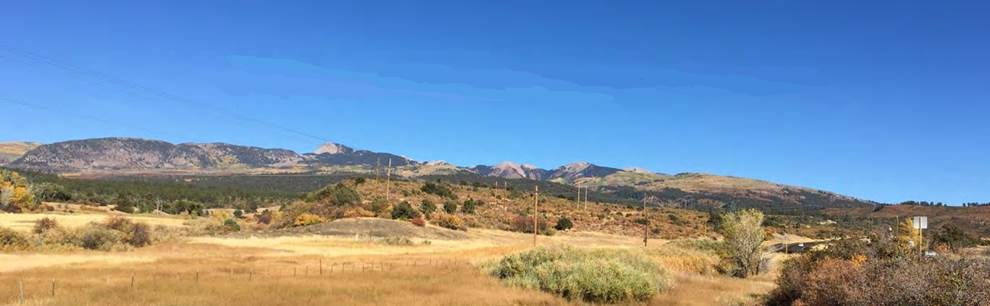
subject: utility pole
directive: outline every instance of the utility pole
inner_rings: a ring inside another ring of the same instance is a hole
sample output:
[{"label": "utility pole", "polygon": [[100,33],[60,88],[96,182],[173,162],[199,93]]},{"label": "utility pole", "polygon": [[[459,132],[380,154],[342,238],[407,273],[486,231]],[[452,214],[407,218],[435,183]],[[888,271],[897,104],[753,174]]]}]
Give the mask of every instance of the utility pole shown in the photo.
[{"label": "utility pole", "polygon": [[538,231],[539,209],[538,210],[539,200],[539,191],[538,184],[535,188],[534,214],[533,223],[534,228],[533,239],[533,246],[536,247]]},{"label": "utility pole", "polygon": [[581,194],[582,187],[578,186],[577,189],[577,197],[575,198],[575,202],[578,204],[580,204]]},{"label": "utility pole", "polygon": [[643,202],[642,214],[644,221],[644,236],[643,238],[644,248],[646,248],[648,243],[648,238],[649,220],[647,217],[646,205],[647,203],[647,197],[644,193]]},{"label": "utility pole", "polygon": [[386,170],[387,177],[386,182],[386,203],[389,203],[390,199],[390,189],[389,191],[390,185],[391,165],[391,158],[389,158],[388,161],[388,167]]},{"label": "utility pole", "polygon": [[380,162],[380,158],[379,156],[376,160],[375,173],[375,179],[378,180],[380,179],[380,168],[381,164]]}]

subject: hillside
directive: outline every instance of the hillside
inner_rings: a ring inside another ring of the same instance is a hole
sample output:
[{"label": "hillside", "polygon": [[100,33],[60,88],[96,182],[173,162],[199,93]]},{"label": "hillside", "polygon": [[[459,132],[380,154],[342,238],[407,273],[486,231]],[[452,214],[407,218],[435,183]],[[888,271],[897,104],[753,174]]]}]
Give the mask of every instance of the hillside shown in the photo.
[{"label": "hillside", "polygon": [[148,170],[226,168],[274,167],[288,167],[302,159],[293,152],[286,150],[238,146],[220,143],[202,144],[182,144],[176,145],[162,141],[127,138],[102,138],[54,143],[40,146],[28,152],[8,165],[14,168],[50,172],[98,171],[109,170]]},{"label": "hillside", "polygon": [[624,195],[646,194],[679,207],[701,209],[717,206],[729,205],[738,208],[757,208],[770,212],[786,214],[806,213],[826,208],[868,208],[878,204],[873,202],[824,191],[802,187],[785,185],[754,179],[696,173],[685,173],[674,175],[668,175],[630,171],[621,171],[602,177],[588,177],[575,180],[575,185],[595,189],[601,192]]},{"label": "hillside", "polygon": [[[392,181],[389,190],[390,203],[407,202],[418,208],[425,201],[431,202],[442,210],[445,202],[454,201],[458,206],[458,213],[464,217],[468,226],[475,227],[513,230],[515,216],[532,215],[535,196],[531,191],[523,192],[514,188],[508,190],[475,184],[440,184],[451,191],[453,198],[423,192],[424,183],[417,181]],[[587,231],[632,236],[642,236],[644,227],[640,220],[645,217],[640,206],[603,203],[596,205],[579,202],[552,194],[541,193],[539,206],[541,218],[545,218],[551,226],[560,218],[565,217],[573,221],[575,231]],[[707,225],[707,214],[692,210],[662,207],[650,207],[645,216],[650,222],[650,235],[656,238],[697,237],[712,235]],[[385,199],[385,181],[370,179],[356,187],[366,205],[371,205],[376,199]],[[474,213],[463,213],[464,202],[470,200],[479,201]],[[526,231],[531,228],[527,224]]]},{"label": "hillside", "polygon": [[6,164],[20,157],[29,151],[41,145],[42,144],[31,142],[2,142],[0,145],[0,165]]},{"label": "hillside", "polygon": [[321,175],[348,175],[385,176],[387,164],[391,162],[393,175],[399,177],[481,182],[493,185],[499,181],[515,181],[515,185],[526,186],[541,185],[563,195],[577,197],[577,189],[562,186],[586,187],[594,201],[619,202],[637,202],[649,195],[668,206],[705,210],[724,206],[753,207],[784,214],[803,214],[826,208],[872,207],[875,203],[824,191],[744,178],[693,173],[665,175],[634,168],[626,170],[583,162],[576,162],[551,170],[521,163],[505,162],[492,166],[480,165],[468,168],[440,161],[422,163],[396,154],[355,149],[341,144],[326,143],[311,153],[300,154],[286,149],[272,149],[217,143],[200,144],[194,143],[173,144],[162,141],[128,138],[103,138],[61,142],[37,146],[6,166],[11,168],[40,172],[87,176],[210,175],[306,174]]},{"label": "hillside", "polygon": [[336,144],[326,144],[315,153],[301,154],[285,149],[273,149],[218,143],[192,143],[174,144],[162,141],[131,138],[101,138],[60,142],[38,146],[7,165],[12,168],[51,173],[98,173],[102,172],[155,173],[184,170],[190,173],[224,171],[230,173],[253,173],[259,170],[273,170],[281,172],[297,172],[317,170],[328,170],[324,167],[368,166],[384,163],[391,159],[394,166],[405,166],[415,164],[412,160],[397,155],[352,149]]}]

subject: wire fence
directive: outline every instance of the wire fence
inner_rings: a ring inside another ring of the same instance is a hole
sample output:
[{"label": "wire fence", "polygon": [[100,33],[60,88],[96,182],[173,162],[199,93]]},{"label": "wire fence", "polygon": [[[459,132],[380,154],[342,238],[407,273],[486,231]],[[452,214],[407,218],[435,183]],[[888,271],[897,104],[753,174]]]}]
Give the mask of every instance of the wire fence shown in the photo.
[{"label": "wire fence", "polygon": [[[393,273],[405,268],[415,268],[426,267],[440,271],[472,266],[468,262],[459,260],[440,258],[379,261],[335,261],[327,262],[320,260],[314,262],[287,266],[258,268],[254,267],[231,267],[178,272],[161,271],[122,273],[106,273],[103,277],[99,277],[100,272],[87,273],[86,277],[91,284],[95,280],[102,280],[102,287],[123,287],[133,289],[154,289],[157,284],[168,281],[177,281],[195,285],[210,282],[253,282],[261,280],[295,279],[308,280],[332,279],[336,275],[360,273]],[[34,299],[55,298],[71,289],[60,288],[64,281],[56,278],[28,277],[18,277],[13,285],[14,293],[11,304],[26,304]]]}]

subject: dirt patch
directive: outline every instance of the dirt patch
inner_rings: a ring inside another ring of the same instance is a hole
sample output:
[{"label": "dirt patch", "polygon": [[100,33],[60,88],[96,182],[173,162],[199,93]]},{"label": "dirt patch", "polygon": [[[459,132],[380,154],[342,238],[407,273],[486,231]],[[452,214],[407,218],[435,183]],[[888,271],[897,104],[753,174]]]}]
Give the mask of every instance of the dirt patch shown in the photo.
[{"label": "dirt patch", "polygon": [[408,222],[375,218],[358,218],[354,219],[342,219],[320,224],[282,229],[258,234],[252,232],[252,236],[263,236],[304,235],[317,235],[351,237],[355,236],[380,238],[393,237],[450,240],[461,240],[470,238],[467,233],[434,226],[418,227]]}]

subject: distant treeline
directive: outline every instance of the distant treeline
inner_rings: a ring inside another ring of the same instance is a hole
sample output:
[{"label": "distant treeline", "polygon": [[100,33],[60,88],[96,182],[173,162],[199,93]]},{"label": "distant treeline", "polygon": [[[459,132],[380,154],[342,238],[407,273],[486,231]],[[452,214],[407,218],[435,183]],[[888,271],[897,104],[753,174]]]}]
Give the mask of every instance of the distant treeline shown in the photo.
[{"label": "distant treeline", "polygon": [[[936,206],[940,207],[949,206],[942,202],[915,201],[907,201],[899,203],[902,205],[926,206]],[[963,203],[959,206],[966,207],[973,207],[990,206],[990,202],[983,203],[972,202],[968,203]]]},{"label": "distant treeline", "polygon": [[181,213],[200,214],[205,208],[234,208],[248,210],[287,203],[299,199],[306,193],[340,181],[350,176],[309,175],[201,176],[112,177],[93,179],[67,178],[49,174],[20,172],[32,182],[32,190],[38,201],[57,202],[68,202],[99,205],[117,204],[119,210],[141,212],[149,212],[157,209],[169,213],[177,214]]}]

